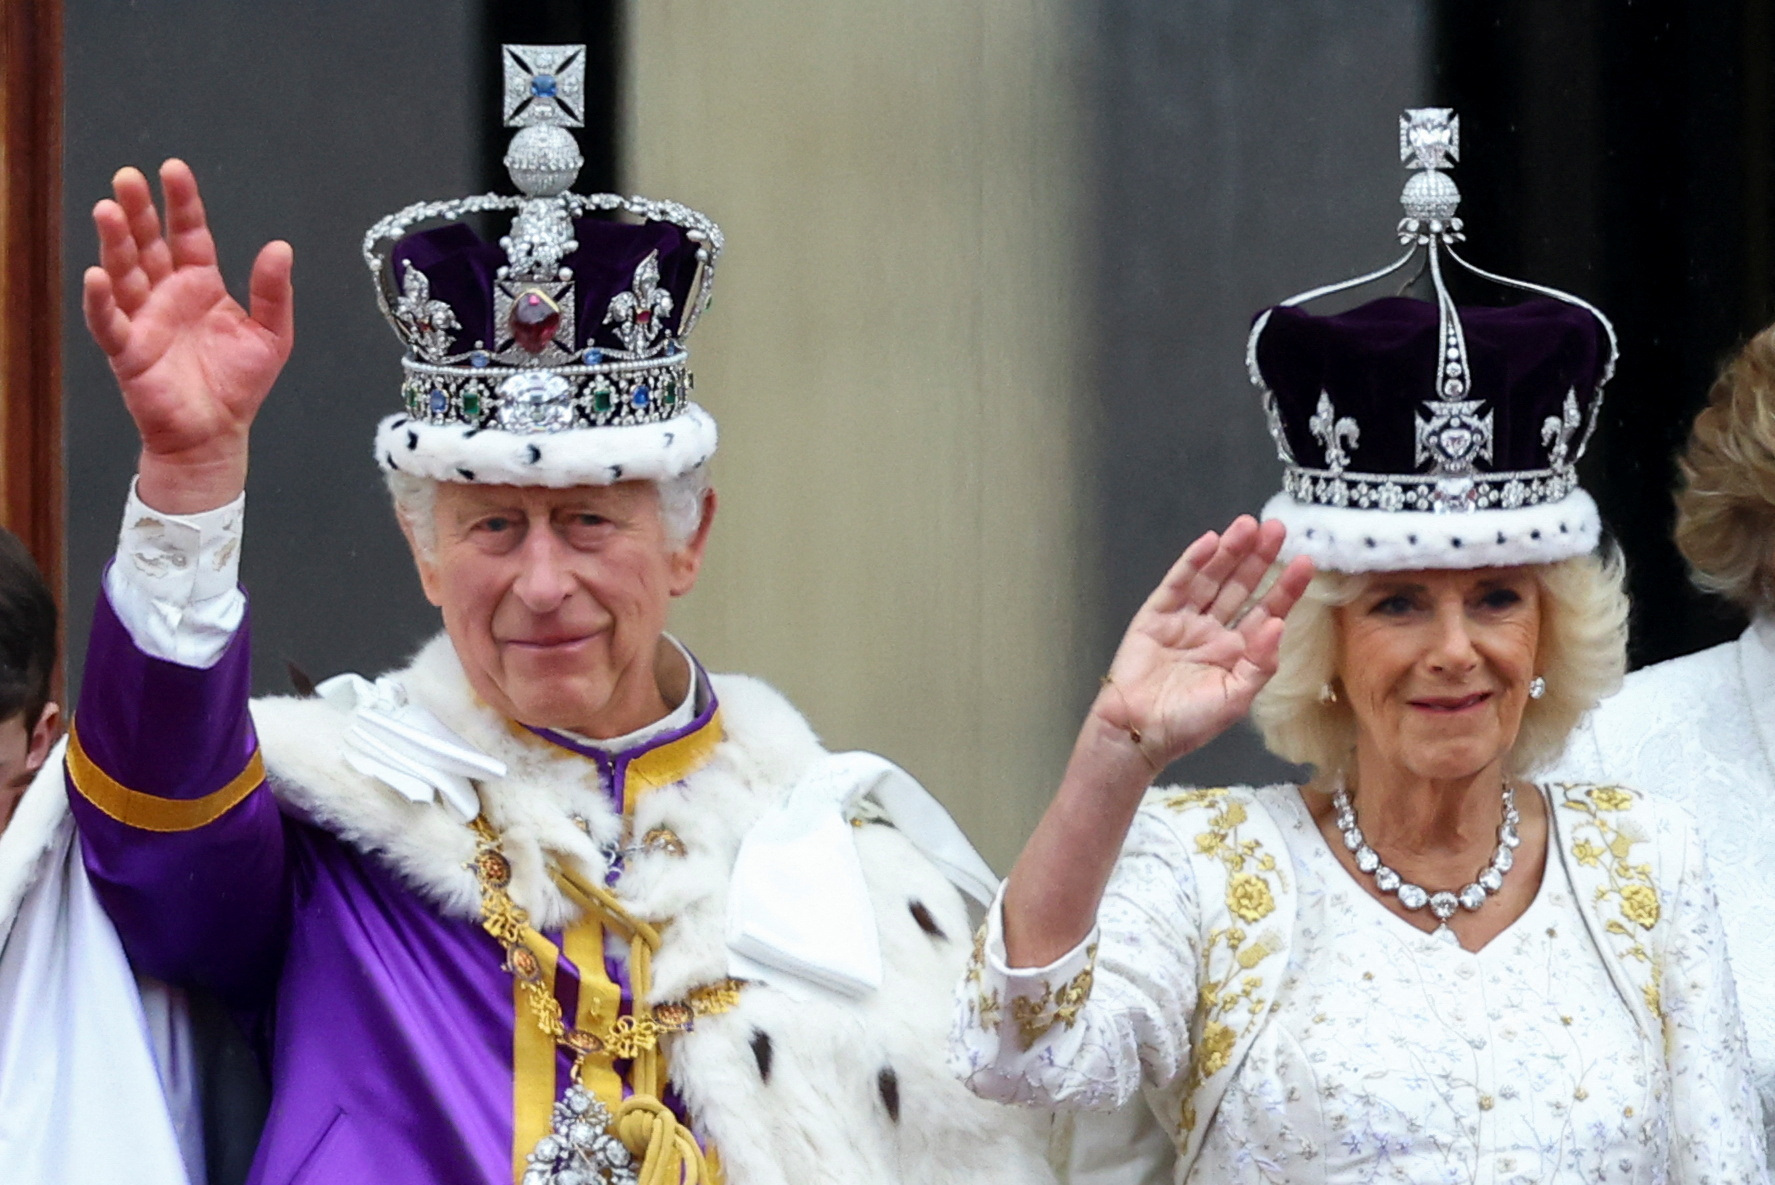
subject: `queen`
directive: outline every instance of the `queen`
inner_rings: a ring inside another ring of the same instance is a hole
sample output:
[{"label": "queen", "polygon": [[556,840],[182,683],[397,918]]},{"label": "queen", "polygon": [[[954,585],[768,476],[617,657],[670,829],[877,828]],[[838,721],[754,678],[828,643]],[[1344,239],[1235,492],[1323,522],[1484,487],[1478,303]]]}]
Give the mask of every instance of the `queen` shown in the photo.
[{"label": "queen", "polygon": [[[1299,296],[1257,317],[1248,355],[1286,469],[1285,488],[1264,511],[1191,543],[1133,620],[1081,731],[1057,795],[993,907],[959,996],[952,1060],[975,1092],[1002,1101],[1143,1116],[1166,1137],[1163,1154],[1097,1177],[1117,1156],[1092,1120],[1075,1124],[1075,1179],[1210,1181],[1764,1181],[1762,1134],[1716,908],[1696,836],[1683,813],[1624,786],[1536,782],[1582,714],[1622,678],[1626,611],[1619,564],[1598,553],[1600,522],[1574,471],[1616,356],[1609,323],[1575,296],[1507,280],[1533,297],[1508,308],[1456,308],[1443,282],[1461,233],[1448,166],[1458,152],[1458,122],[1440,109],[1406,113],[1401,143],[1416,172],[1405,189],[1404,257],[1384,272]],[[1313,768],[1304,786],[1148,789],[1157,773],[1250,713],[1272,753]],[[1335,316],[1310,316],[1299,304],[1404,267],[1426,254],[1435,301],[1386,297]]]}]

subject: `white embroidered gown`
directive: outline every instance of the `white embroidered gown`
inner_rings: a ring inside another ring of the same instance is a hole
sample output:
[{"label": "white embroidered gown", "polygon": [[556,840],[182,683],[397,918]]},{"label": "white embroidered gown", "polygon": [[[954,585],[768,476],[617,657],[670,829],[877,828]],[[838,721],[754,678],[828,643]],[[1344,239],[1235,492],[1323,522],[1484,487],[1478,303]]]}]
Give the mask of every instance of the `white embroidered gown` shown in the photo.
[{"label": "white embroidered gown", "polygon": [[[1258,791],[1284,837],[1298,897],[1287,968],[1264,1025],[1209,1122],[1189,1182],[1241,1183],[1472,1182],[1715,1182],[1763,1180],[1761,1143],[1743,1073],[1738,1019],[1724,972],[1719,930],[1705,875],[1686,876],[1666,908],[1682,926],[1670,953],[1693,992],[1666,1004],[1678,1045],[1699,1056],[1673,1057],[1675,1079],[1666,1074],[1662,1050],[1643,1037],[1587,930],[1561,859],[1550,857],[1538,896],[1524,915],[1477,954],[1415,928],[1381,907],[1336,861],[1293,786]],[[1100,1110],[1125,1103],[1144,1085],[1163,1091],[1189,1068],[1189,1020],[1198,1007],[1199,917],[1190,856],[1198,837],[1181,833],[1161,797],[1153,795],[1139,813],[1088,940],[1047,969],[1013,971],[1006,966],[998,907],[988,917],[979,978],[961,988],[952,1058],[976,1092],[1001,1101]],[[1025,1046],[1014,1002],[1050,999],[1085,972],[1095,947],[1095,970],[1072,1024],[1060,1017]]]},{"label": "white embroidered gown", "polygon": [[1616,782],[1675,800],[1693,815],[1705,845],[1724,920],[1766,1129],[1775,1134],[1775,908],[1775,769],[1770,756],[1775,750],[1775,620],[1762,618],[1735,641],[1638,671],[1629,677],[1623,690],[1600,706],[1574,734],[1552,778],[1592,782]]}]

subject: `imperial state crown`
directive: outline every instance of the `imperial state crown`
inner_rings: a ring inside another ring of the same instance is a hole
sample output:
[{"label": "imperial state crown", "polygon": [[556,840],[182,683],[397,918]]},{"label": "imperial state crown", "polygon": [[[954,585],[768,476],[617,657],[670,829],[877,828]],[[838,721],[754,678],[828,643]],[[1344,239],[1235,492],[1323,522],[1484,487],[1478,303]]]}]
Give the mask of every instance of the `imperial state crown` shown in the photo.
[{"label": "imperial state crown", "polygon": [[[714,420],[693,401],[686,339],[709,302],[723,235],[711,219],[678,203],[605,193],[582,195],[569,191],[584,161],[570,128],[584,126],[584,46],[502,46],[504,123],[515,130],[504,160],[519,195],[487,194],[412,205],[379,221],[364,235],[363,257],[374,279],[379,306],[405,347],[402,413],[384,418],[377,435],[376,454],[382,467],[443,480],[560,486],[670,477],[706,462],[717,444]],[[464,218],[512,211],[508,233],[489,243]]]}]

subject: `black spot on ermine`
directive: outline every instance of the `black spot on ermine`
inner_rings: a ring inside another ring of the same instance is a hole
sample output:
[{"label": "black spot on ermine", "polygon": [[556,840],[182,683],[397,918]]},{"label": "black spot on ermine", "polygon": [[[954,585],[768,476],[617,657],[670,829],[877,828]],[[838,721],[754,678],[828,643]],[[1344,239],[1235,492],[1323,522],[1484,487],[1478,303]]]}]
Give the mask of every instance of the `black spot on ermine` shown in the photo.
[{"label": "black spot on ermine", "polygon": [[947,935],[936,921],[928,908],[920,901],[914,900],[909,903],[909,911],[914,920],[924,932],[933,937],[942,940],[947,940]]},{"label": "black spot on ermine", "polygon": [[878,1076],[878,1089],[891,1121],[898,1124],[900,1115],[900,1095],[897,1074],[892,1067],[883,1067]]},{"label": "black spot on ermine", "polygon": [[410,451],[417,449],[418,437],[416,430],[410,429],[407,432],[407,446]]},{"label": "black spot on ermine", "polygon": [[541,451],[539,447],[533,443],[528,446],[528,460],[530,464],[535,464],[541,461]]},{"label": "black spot on ermine", "polygon": [[769,1035],[763,1031],[755,1029],[750,1042],[762,1081],[768,1083],[771,1072],[773,1057],[773,1047]]},{"label": "black spot on ermine", "polygon": [[475,475],[473,471],[462,467],[457,467],[457,472],[462,476],[465,481],[471,482],[475,481]]}]

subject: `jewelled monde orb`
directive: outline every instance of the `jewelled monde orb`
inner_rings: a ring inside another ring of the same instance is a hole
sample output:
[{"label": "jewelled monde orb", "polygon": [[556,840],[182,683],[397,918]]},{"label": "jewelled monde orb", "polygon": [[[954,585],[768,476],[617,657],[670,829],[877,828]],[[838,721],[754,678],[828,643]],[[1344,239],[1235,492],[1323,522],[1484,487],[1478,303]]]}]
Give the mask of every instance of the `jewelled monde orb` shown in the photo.
[{"label": "jewelled monde orb", "polygon": [[571,426],[573,418],[573,388],[563,376],[550,373],[526,373],[512,376],[503,381],[498,388],[501,404],[497,417],[500,428],[517,433],[542,433],[560,431]]}]

